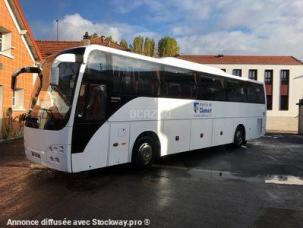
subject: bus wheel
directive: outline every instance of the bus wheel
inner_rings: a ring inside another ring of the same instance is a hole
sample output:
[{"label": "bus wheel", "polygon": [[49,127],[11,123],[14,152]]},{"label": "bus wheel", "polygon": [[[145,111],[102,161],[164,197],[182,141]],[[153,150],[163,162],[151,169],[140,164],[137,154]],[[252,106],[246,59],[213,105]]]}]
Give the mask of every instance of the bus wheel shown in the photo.
[{"label": "bus wheel", "polygon": [[142,137],[138,139],[135,143],[133,150],[132,159],[132,164],[133,164],[135,168],[143,169],[144,168],[151,166],[155,158],[155,153],[156,147],[154,142],[152,138],[148,136],[142,136]]},{"label": "bus wheel", "polygon": [[234,139],[234,143],[233,143],[235,147],[238,147],[236,148],[243,146],[241,145],[245,144],[246,140],[245,142],[245,137],[244,128],[242,126],[238,126],[235,132]]}]

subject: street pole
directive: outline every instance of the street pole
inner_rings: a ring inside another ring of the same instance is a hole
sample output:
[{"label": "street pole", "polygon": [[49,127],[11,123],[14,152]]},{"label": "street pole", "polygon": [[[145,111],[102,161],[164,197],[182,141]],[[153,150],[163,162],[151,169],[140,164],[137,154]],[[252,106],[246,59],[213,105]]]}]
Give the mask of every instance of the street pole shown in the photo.
[{"label": "street pole", "polygon": [[59,19],[56,19],[57,33],[57,42],[59,38],[59,31],[58,27],[59,23]]}]

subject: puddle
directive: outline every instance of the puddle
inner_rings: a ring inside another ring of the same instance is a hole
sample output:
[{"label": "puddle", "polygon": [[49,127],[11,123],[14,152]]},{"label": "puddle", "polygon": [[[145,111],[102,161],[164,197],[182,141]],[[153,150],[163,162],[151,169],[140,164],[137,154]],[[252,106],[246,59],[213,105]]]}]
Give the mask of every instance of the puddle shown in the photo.
[{"label": "puddle", "polygon": [[273,184],[290,185],[303,185],[303,178],[299,177],[283,175],[270,175],[266,177],[265,178],[265,183],[268,184]]},{"label": "puddle", "polygon": [[284,138],[282,136],[278,135],[266,135],[262,137],[267,138],[271,138],[275,139]]},{"label": "puddle", "polygon": [[[303,185],[303,177],[300,177],[288,175],[266,175],[248,176],[244,176],[239,173],[234,173],[226,171],[210,170],[193,168],[181,167],[177,166],[159,165],[155,165],[155,167],[157,167],[167,169],[172,169],[187,172],[188,176],[183,175],[183,177],[188,178],[188,177],[193,178],[209,178],[213,180],[222,180],[231,181],[257,183],[264,184],[262,183],[268,184],[291,185]],[[174,174],[180,177],[180,174]]]}]

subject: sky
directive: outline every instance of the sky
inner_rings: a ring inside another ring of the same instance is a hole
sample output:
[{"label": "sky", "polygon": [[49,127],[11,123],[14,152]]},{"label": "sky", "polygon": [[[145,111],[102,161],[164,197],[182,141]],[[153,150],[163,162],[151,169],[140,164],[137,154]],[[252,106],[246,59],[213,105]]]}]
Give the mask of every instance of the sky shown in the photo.
[{"label": "sky", "polygon": [[130,43],[136,35],[153,37],[157,41],[164,36],[174,37],[178,42],[181,54],[229,54],[252,55],[292,55],[303,60],[303,0],[297,0],[175,0],[85,0],[19,0],[27,20],[34,34],[36,39],[56,39],[56,19],[59,19],[59,40],[81,40],[84,32],[95,33],[107,36],[111,35],[115,40],[125,39]]}]

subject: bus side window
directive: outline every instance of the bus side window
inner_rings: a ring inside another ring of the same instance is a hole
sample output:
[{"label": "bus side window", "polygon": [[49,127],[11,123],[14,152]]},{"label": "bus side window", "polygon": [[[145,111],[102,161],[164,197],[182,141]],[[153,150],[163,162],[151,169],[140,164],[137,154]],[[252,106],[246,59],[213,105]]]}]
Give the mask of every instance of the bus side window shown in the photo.
[{"label": "bus side window", "polygon": [[196,85],[194,75],[192,72],[187,72],[186,74],[182,74],[182,76],[179,76],[181,84],[181,97],[185,99],[196,99]]},{"label": "bus side window", "polygon": [[101,84],[82,84],[80,90],[76,111],[76,115],[77,119],[81,122],[86,121],[97,121],[104,120],[106,117],[107,105],[107,90],[106,85]]},{"label": "bus side window", "polygon": [[136,62],[134,62],[137,67],[135,68],[135,72],[138,77],[136,82],[137,88],[136,86],[137,92],[137,96],[146,96],[148,97],[153,96],[157,96],[158,94],[158,89],[159,85],[158,74],[159,65],[158,65],[154,63],[150,63],[136,60]]},{"label": "bus side window", "polygon": [[226,79],[226,85],[225,83],[226,89],[227,101],[238,102],[246,102],[247,100],[247,96],[246,92],[245,83],[237,80],[230,79]]},{"label": "bus side window", "polygon": [[264,89],[263,85],[256,85],[257,103],[265,104],[265,98]]},{"label": "bus side window", "polygon": [[135,66],[131,59],[126,58],[116,55],[112,55],[113,67],[113,82],[112,95],[117,96],[128,97],[132,97],[136,95],[136,76],[134,72],[135,68]]},{"label": "bus side window", "polygon": [[171,72],[165,72],[165,74],[161,75],[161,95],[165,97],[178,98],[181,96],[181,86],[176,78],[176,77],[173,76]]},{"label": "bus side window", "polygon": [[85,116],[86,114],[86,120],[96,121],[100,120],[104,120],[106,117],[107,97],[106,85],[100,85],[92,84],[94,85],[90,85],[89,94],[89,95],[86,106],[86,111]]},{"label": "bus side window", "polygon": [[194,91],[193,93],[193,91],[194,85],[190,83],[187,83],[183,85],[182,90],[182,96],[183,98],[187,98],[189,99],[193,98]]},{"label": "bus side window", "polygon": [[174,67],[164,66],[164,71],[161,75],[161,96],[175,98],[180,98],[189,99],[196,98],[196,95],[194,91],[195,89],[195,82],[193,73],[191,71]]},{"label": "bus side window", "polygon": [[214,94],[213,94],[214,96],[214,100],[219,101],[225,101],[226,97],[225,98],[225,93],[224,78],[215,77],[213,80],[214,90],[213,88]]},{"label": "bus side window", "polygon": [[252,83],[248,83],[250,84],[247,84],[247,94],[248,102],[253,103],[259,103],[263,104],[265,103],[264,90],[262,85],[257,85]]},{"label": "bus side window", "polygon": [[113,54],[112,56],[113,74],[113,82],[112,95],[122,97],[133,97],[148,96],[146,97],[154,96],[158,96],[159,88],[159,73],[160,65],[155,63],[150,62],[121,56]]},{"label": "bus side window", "polygon": [[122,79],[121,75],[122,73],[117,66],[113,71],[112,82],[113,85],[111,86],[113,87],[112,91],[113,95],[117,96],[118,94],[119,96],[122,90]]},{"label": "bus side window", "polygon": [[87,68],[86,66],[84,77],[83,75],[83,80],[90,81],[107,81],[110,79],[111,71],[111,67],[109,64],[108,55],[102,52],[98,51],[94,51],[89,55],[88,59]]},{"label": "bus side window", "polygon": [[214,82],[212,77],[205,75],[201,74],[199,75],[198,84],[198,89],[197,98],[203,100],[212,100],[214,97],[214,90],[213,86]]},{"label": "bus side window", "polygon": [[122,91],[128,95],[133,95],[135,92],[134,84],[135,76],[134,78],[132,68],[129,67],[129,68],[123,70],[122,75]]},{"label": "bus side window", "polygon": [[249,83],[248,85],[247,83],[247,101],[250,103],[256,103],[256,97],[255,90],[253,85]]},{"label": "bus side window", "polygon": [[155,87],[157,86],[156,81],[157,80],[156,76],[153,72],[149,71],[145,71],[147,72],[139,72],[138,87],[138,94],[139,94],[143,96],[155,96],[157,88]]}]

